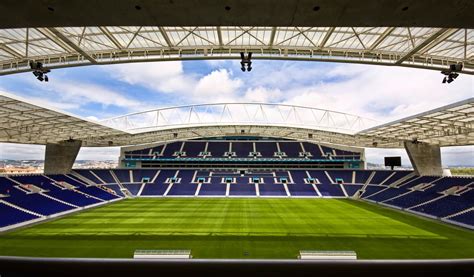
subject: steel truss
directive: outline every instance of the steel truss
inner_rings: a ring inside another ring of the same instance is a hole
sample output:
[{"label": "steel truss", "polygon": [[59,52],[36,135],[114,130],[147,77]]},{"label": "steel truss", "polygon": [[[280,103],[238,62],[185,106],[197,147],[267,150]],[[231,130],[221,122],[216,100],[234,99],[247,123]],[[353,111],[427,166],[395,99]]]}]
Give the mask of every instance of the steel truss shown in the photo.
[{"label": "steel truss", "polygon": [[464,63],[463,73],[474,74],[474,29],[442,28],[394,27],[254,27],[231,26],[211,27],[170,27],[130,26],[110,27],[88,27],[0,29],[0,75],[29,71],[29,60],[39,61],[49,68],[58,68],[96,64],[110,64],[134,62],[218,59],[239,59],[242,51],[253,52],[253,59],[298,60],[355,63],[409,67],[439,70],[446,69],[450,64]]}]

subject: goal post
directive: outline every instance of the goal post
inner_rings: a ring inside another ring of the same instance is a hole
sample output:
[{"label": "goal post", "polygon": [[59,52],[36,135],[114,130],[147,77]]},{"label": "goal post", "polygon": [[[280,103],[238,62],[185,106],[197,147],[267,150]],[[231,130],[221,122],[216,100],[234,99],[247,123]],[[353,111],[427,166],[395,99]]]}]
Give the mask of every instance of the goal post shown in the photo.
[{"label": "goal post", "polygon": [[299,253],[298,259],[303,260],[357,260],[357,256],[355,251],[329,251],[309,250],[300,250]]},{"label": "goal post", "polygon": [[136,250],[134,253],[134,259],[190,259],[192,258],[191,254],[191,250]]}]

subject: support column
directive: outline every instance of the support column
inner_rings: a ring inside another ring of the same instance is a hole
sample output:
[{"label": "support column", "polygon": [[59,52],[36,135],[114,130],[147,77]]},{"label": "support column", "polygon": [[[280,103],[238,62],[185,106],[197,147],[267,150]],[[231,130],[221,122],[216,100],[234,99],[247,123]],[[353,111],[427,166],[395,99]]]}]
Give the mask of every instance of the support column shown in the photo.
[{"label": "support column", "polygon": [[441,161],[440,145],[431,144],[418,142],[406,141],[405,140],[404,145],[411,162],[416,174],[422,176],[428,175],[441,176],[443,175],[443,171]]},{"label": "support column", "polygon": [[66,141],[62,141],[58,143],[48,143],[46,146],[45,156],[44,173],[47,174],[66,174],[70,173],[73,165],[80,149],[83,141],[77,140],[68,140]]}]

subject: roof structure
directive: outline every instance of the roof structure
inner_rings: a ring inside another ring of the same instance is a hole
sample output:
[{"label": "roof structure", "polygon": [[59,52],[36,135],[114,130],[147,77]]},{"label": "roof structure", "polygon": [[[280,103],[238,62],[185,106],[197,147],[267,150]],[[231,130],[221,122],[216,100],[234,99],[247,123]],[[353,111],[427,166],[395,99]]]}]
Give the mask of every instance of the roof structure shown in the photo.
[{"label": "roof structure", "polygon": [[414,140],[447,146],[474,145],[474,98],[469,99],[393,122],[380,125],[375,121],[349,114],[300,106],[256,103],[229,103],[186,106],[161,109],[132,114],[99,122],[91,121],[5,93],[0,92],[0,142],[35,144],[55,143],[69,139],[82,140],[84,146],[121,146],[210,137],[244,135],[285,138],[359,147],[401,148],[405,140]]},{"label": "roof structure", "polygon": [[6,142],[32,144],[41,144],[52,143],[70,139],[72,138],[86,141],[93,138],[112,135],[123,135],[127,133],[108,127],[99,123],[90,121],[52,108],[46,107],[41,104],[34,103],[13,95],[2,92],[0,92],[0,142]]},{"label": "roof structure", "polygon": [[474,98],[470,98],[465,100],[412,116],[364,130],[357,133],[360,135],[365,135],[387,140],[391,139],[414,140],[443,145],[474,145]]},{"label": "roof structure", "polygon": [[336,131],[341,133],[350,134],[380,124],[378,121],[351,114],[323,109],[293,105],[269,103],[221,103],[190,105],[162,108],[129,114],[100,121],[105,125],[110,126],[136,134],[147,132],[189,127],[238,125],[242,126],[249,125],[276,126],[315,129],[326,131]]},{"label": "roof structure", "polygon": [[410,67],[437,70],[447,69],[450,64],[463,63],[463,73],[474,74],[474,29],[463,28],[427,27],[334,27],[282,26],[177,26],[94,26],[72,27],[49,27],[0,29],[0,75],[30,71],[29,61],[39,61],[49,68],[57,68],[98,64],[183,60],[212,59],[240,59],[240,52],[253,52],[252,59],[273,59],[340,62]]}]

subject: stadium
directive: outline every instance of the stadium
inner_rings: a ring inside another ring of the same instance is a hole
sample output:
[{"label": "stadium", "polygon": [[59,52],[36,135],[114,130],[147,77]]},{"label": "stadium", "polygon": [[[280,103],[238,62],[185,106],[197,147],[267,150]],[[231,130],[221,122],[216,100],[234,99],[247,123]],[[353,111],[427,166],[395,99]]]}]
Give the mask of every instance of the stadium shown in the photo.
[{"label": "stadium", "polygon": [[[453,176],[443,167],[441,153],[444,147],[474,146],[474,98],[469,98],[385,122],[349,113],[323,108],[282,103],[242,102],[207,103],[154,108],[101,120],[95,120],[67,112],[43,102],[0,91],[0,142],[44,146],[44,172],[40,174],[0,174],[0,275],[31,274],[83,274],[82,267],[95,276],[103,270],[116,274],[172,273],[177,274],[231,274],[238,270],[244,275],[302,275],[317,271],[327,275],[363,276],[401,274],[409,276],[437,273],[471,276],[474,272],[474,176]],[[415,1],[341,1],[340,5],[292,1],[273,6],[271,2],[231,1],[225,4],[205,0],[198,4],[192,1],[164,2],[158,5],[152,1],[111,1],[83,7],[81,1],[11,2],[0,4],[8,12],[0,24],[0,75],[13,75],[31,71],[38,80],[48,82],[47,74],[65,68],[143,62],[214,60],[241,60],[242,71],[251,71],[260,60],[280,60],[351,63],[442,71],[447,86],[459,76],[470,78],[474,71],[474,32],[470,12],[474,7],[469,1],[460,1],[456,7],[434,0],[430,8]],[[91,148],[120,147],[117,168],[72,168],[83,147]],[[366,148],[404,149],[413,168],[401,168],[399,157],[386,157],[386,169],[372,169],[367,166]],[[437,19],[435,9],[443,9],[444,20]],[[183,16],[182,10],[189,11],[191,16]],[[355,2],[364,2],[363,9]]]}]

